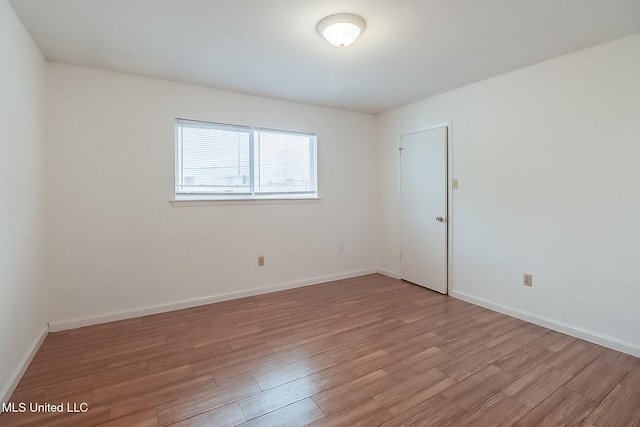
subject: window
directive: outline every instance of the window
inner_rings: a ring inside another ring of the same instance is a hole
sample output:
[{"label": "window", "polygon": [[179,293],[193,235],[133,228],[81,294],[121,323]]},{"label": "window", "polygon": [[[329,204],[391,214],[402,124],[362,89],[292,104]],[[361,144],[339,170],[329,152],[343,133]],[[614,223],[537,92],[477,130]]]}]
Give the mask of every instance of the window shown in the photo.
[{"label": "window", "polygon": [[316,134],[193,121],[176,119],[176,184],[175,195],[178,200],[287,198],[317,198],[316,159]]}]

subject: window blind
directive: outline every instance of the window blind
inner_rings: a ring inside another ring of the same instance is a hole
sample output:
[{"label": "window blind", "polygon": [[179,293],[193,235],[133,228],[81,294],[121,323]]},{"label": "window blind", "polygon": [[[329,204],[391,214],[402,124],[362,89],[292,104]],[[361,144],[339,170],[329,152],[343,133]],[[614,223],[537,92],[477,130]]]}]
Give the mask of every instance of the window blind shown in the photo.
[{"label": "window blind", "polygon": [[214,198],[246,198],[272,196],[277,197],[290,197],[294,196],[315,197],[317,193],[316,172],[316,135],[314,134],[201,122],[178,119],[176,123],[176,196],[210,196]]}]

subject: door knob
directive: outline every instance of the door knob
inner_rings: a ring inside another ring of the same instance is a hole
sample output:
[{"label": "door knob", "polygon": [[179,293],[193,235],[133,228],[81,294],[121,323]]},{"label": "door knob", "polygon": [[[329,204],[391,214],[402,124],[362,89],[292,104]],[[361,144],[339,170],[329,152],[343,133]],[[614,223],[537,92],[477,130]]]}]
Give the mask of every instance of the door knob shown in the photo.
[{"label": "door knob", "polygon": [[444,222],[444,218],[441,216],[439,216],[434,219],[439,222]]}]

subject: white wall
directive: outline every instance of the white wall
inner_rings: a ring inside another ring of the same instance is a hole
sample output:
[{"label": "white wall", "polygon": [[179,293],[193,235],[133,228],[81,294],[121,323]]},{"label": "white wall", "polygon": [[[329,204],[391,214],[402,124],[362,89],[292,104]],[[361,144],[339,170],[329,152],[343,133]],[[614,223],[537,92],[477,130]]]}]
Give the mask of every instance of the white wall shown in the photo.
[{"label": "white wall", "polygon": [[[374,271],[375,222],[371,214],[375,207],[375,125],[373,116],[304,105],[147,78],[50,63],[47,67],[48,254],[49,318],[55,330],[114,317],[110,315],[197,299],[268,290],[274,286],[288,286]],[[191,207],[171,207],[174,184],[174,123],[175,117],[318,133],[319,190],[322,201],[309,203]],[[265,255],[265,267],[257,267],[257,256]],[[339,244],[344,242],[344,252],[339,252]]]},{"label": "white wall", "polygon": [[43,260],[42,256],[44,191],[43,185],[43,112],[44,60],[6,0],[0,0],[0,56],[2,60],[0,71],[0,180],[4,184],[0,201],[0,341],[2,345],[0,352],[0,400],[6,401],[19,379],[33,349],[44,335],[46,324],[44,315]]},{"label": "white wall", "polygon": [[[432,124],[453,120],[453,172],[461,188],[453,192],[453,295],[498,308],[640,356],[640,54],[640,34],[548,61],[413,104],[378,116],[381,135],[379,147],[382,233],[379,249],[379,267],[398,272],[398,143],[401,134]],[[522,286],[523,273],[533,273],[533,288]]]}]

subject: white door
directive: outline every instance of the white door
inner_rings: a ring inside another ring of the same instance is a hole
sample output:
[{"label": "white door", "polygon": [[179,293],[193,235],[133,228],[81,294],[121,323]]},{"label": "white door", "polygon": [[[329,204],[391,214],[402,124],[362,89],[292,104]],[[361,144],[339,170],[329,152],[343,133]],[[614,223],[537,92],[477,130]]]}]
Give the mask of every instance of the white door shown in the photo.
[{"label": "white door", "polygon": [[447,127],[440,127],[403,136],[401,140],[401,241],[400,270],[402,279],[444,294],[447,294],[447,238],[448,234],[447,217]]}]

